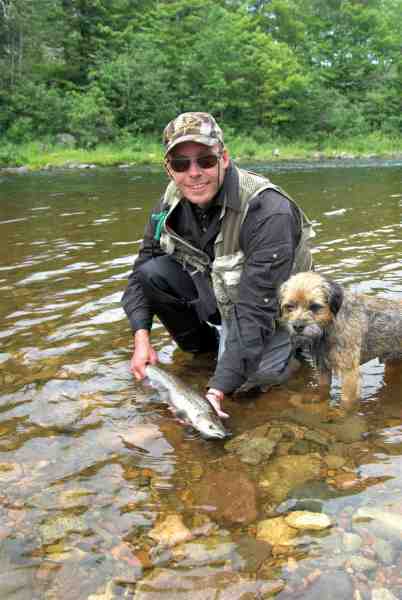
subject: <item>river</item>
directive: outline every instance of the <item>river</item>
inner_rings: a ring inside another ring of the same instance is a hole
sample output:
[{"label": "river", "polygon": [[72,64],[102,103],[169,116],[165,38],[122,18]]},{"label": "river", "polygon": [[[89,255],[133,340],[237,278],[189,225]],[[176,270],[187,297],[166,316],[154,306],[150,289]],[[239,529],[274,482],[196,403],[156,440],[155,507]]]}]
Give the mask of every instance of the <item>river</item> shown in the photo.
[{"label": "river", "polygon": [[[236,444],[226,447],[223,441],[206,441],[178,422],[150,388],[134,381],[128,369],[133,341],[120,302],[149,211],[167,182],[159,168],[73,169],[16,175],[0,173],[0,289],[1,293],[0,410],[0,599],[5,600],[106,600],[129,597],[136,600],[281,598],[390,600],[402,597],[402,373],[385,380],[383,365],[374,360],[363,367],[362,397],[358,410],[346,415],[339,404],[339,384],[335,381],[328,401],[318,401],[315,376],[307,365],[289,383],[263,394],[226,401]],[[317,270],[356,290],[402,300],[402,163],[370,160],[357,162],[247,164],[251,169],[267,175],[297,200],[315,224],[314,257]],[[178,350],[160,325],[152,333],[162,366],[201,392],[213,368],[211,358],[197,359]],[[327,517],[330,524],[318,528],[289,525],[288,517],[299,510]],[[270,450],[257,448],[258,426],[269,441]]]}]

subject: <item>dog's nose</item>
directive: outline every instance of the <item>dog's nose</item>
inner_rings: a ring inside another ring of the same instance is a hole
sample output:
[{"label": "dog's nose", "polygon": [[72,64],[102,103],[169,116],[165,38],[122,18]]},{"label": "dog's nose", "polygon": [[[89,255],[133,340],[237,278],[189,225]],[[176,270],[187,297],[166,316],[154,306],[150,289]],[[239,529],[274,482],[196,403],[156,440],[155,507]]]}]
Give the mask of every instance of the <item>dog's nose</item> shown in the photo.
[{"label": "dog's nose", "polygon": [[306,325],[305,322],[300,321],[296,321],[292,323],[293,331],[294,329],[295,333],[300,334],[302,333]]}]

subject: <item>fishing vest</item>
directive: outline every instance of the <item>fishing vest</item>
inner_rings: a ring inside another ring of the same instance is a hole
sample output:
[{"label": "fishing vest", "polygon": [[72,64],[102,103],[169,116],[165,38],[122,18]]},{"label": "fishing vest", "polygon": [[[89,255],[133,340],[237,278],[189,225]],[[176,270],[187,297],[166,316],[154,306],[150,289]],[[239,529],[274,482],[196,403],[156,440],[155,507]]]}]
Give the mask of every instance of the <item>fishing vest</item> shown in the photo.
[{"label": "fishing vest", "polygon": [[[292,267],[292,274],[312,269],[312,260],[309,241],[314,235],[311,223],[295,201],[282,190],[267,179],[256,174],[234,167],[238,174],[239,186],[240,210],[234,210],[229,207],[225,199],[220,216],[221,227],[214,244],[215,256],[213,262],[208,255],[174,233],[168,226],[169,217],[182,198],[182,194],[172,180],[167,187],[164,197],[164,203],[169,208],[161,227],[160,238],[161,248],[168,254],[174,254],[175,258],[192,274],[199,271],[207,274],[210,278],[222,318],[226,319],[230,318],[231,309],[238,299],[239,284],[245,261],[244,253],[240,248],[240,230],[248,211],[250,202],[259,194],[266,190],[273,190],[278,192],[290,201],[298,213],[301,226],[301,232]],[[271,260],[276,261],[275,253]]]}]

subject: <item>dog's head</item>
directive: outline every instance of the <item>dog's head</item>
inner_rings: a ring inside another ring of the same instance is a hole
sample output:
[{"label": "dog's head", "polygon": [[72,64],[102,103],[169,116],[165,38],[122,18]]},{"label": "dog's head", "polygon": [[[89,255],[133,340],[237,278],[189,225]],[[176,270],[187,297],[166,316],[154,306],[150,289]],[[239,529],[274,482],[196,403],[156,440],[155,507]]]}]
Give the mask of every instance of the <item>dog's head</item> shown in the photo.
[{"label": "dog's head", "polygon": [[317,340],[334,320],[342,304],[343,298],[342,286],[333,281],[328,279],[317,273],[311,271],[299,273],[289,278],[279,289],[279,298],[281,314],[281,321],[286,325],[292,338],[298,338],[308,340]]}]

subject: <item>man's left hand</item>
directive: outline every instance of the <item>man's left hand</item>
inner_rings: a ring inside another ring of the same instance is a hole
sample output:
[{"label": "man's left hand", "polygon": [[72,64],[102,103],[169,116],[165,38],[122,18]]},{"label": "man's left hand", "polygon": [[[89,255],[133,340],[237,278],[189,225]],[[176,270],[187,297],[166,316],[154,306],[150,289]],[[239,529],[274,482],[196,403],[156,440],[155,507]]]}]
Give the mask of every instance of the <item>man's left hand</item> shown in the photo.
[{"label": "man's left hand", "polygon": [[206,394],[206,398],[210,403],[219,417],[224,418],[228,418],[231,416],[224,412],[221,408],[221,403],[223,400],[225,394],[221,391],[210,387]]}]

